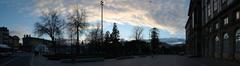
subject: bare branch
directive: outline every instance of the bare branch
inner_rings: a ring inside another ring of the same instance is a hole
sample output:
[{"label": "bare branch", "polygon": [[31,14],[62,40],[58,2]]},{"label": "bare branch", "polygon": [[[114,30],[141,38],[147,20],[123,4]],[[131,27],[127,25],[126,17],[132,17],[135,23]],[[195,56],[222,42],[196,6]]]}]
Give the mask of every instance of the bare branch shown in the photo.
[{"label": "bare branch", "polygon": [[39,22],[35,23],[35,29],[34,33],[38,35],[39,36],[47,35],[51,38],[53,42],[55,41],[55,37],[58,36],[62,35],[63,31],[61,30],[63,29],[65,24],[64,20],[60,18],[60,13],[58,11],[54,10],[50,10],[49,12],[42,12],[42,15],[40,16],[41,22]]},{"label": "bare branch", "polygon": [[137,26],[133,28],[133,35],[132,35],[135,40],[142,40],[143,39],[143,35],[142,35],[144,28],[140,27],[141,26]]}]

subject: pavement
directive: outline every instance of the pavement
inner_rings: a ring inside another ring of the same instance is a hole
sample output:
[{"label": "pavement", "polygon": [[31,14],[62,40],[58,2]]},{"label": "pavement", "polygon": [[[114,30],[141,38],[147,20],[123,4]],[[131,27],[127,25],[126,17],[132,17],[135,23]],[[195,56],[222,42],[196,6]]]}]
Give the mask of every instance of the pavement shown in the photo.
[{"label": "pavement", "polygon": [[226,61],[222,60],[218,60],[206,58],[189,58],[184,56],[170,55],[162,55],[148,56],[144,57],[134,56],[133,58],[117,59],[106,59],[102,61],[86,62],[71,63],[67,63],[61,62],[64,60],[56,61],[52,60],[48,60],[48,59],[42,56],[34,56],[30,54],[25,54],[27,55],[15,56],[11,59],[3,63],[0,62],[1,63],[0,66],[240,66],[240,64],[235,62]]},{"label": "pavement", "polygon": [[192,61],[200,63],[205,66],[240,66],[240,62],[229,61],[221,59],[205,58],[193,58],[189,59],[192,60]]},{"label": "pavement", "polygon": [[1,63],[0,61],[0,66],[30,66],[31,58],[32,57],[31,54],[27,53],[18,53],[16,54],[12,54],[14,55],[4,58],[0,59]]},{"label": "pavement", "polygon": [[219,60],[213,60],[205,58],[190,58],[182,56],[172,55],[158,55],[154,56],[138,57],[137,56],[133,58],[124,59],[118,60],[120,59],[107,59],[103,61],[91,62],[73,63],[63,63],[59,61],[52,61],[48,60],[45,58],[41,56],[37,56],[33,59],[32,64],[32,66],[54,66],[52,65],[61,66],[240,66],[240,64],[232,62],[223,61]]}]

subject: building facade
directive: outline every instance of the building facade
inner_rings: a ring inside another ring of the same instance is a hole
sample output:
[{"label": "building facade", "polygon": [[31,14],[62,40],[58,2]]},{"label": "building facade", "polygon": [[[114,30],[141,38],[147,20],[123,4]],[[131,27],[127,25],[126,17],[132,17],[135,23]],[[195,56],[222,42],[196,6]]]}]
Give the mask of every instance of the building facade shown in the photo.
[{"label": "building facade", "polygon": [[3,44],[8,44],[9,40],[8,42],[9,36],[9,30],[5,27],[0,27],[0,43]]},{"label": "building facade", "polygon": [[203,56],[212,58],[221,59],[231,60],[240,61],[240,11],[240,0],[191,0],[190,3],[189,12],[188,14],[189,18],[187,22],[185,27],[186,31],[186,41],[188,53],[194,56]]},{"label": "building facade", "polygon": [[18,36],[11,36],[9,35],[9,31],[7,27],[0,27],[0,44],[5,44],[11,47],[12,48],[18,48],[20,45],[19,40],[20,40]]},{"label": "building facade", "polygon": [[49,40],[38,38],[32,37],[29,35],[24,35],[23,39],[22,37],[23,43],[23,50],[28,51],[32,51],[38,46],[45,46],[49,48],[50,51],[53,46],[52,42]]}]

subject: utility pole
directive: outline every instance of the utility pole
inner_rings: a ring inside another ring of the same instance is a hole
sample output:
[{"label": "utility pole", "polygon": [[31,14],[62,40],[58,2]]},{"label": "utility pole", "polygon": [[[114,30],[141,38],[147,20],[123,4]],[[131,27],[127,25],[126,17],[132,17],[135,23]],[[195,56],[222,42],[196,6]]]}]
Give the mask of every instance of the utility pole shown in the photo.
[{"label": "utility pole", "polygon": [[103,7],[104,3],[103,5],[104,2],[101,0],[100,4],[101,6],[101,43],[103,46]]}]

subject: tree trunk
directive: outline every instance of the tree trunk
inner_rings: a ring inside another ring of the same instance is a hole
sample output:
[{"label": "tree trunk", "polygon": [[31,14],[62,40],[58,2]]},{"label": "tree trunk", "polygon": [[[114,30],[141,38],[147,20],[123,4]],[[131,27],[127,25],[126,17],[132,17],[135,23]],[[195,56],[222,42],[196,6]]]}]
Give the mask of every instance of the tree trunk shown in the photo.
[{"label": "tree trunk", "polygon": [[57,48],[54,36],[51,36],[52,41],[51,41],[53,45],[54,51],[54,53],[57,53]]},{"label": "tree trunk", "polygon": [[78,54],[80,51],[79,38],[79,27],[78,29],[79,25],[79,23],[76,28],[77,28],[77,36],[76,49],[77,49],[76,53]]}]

